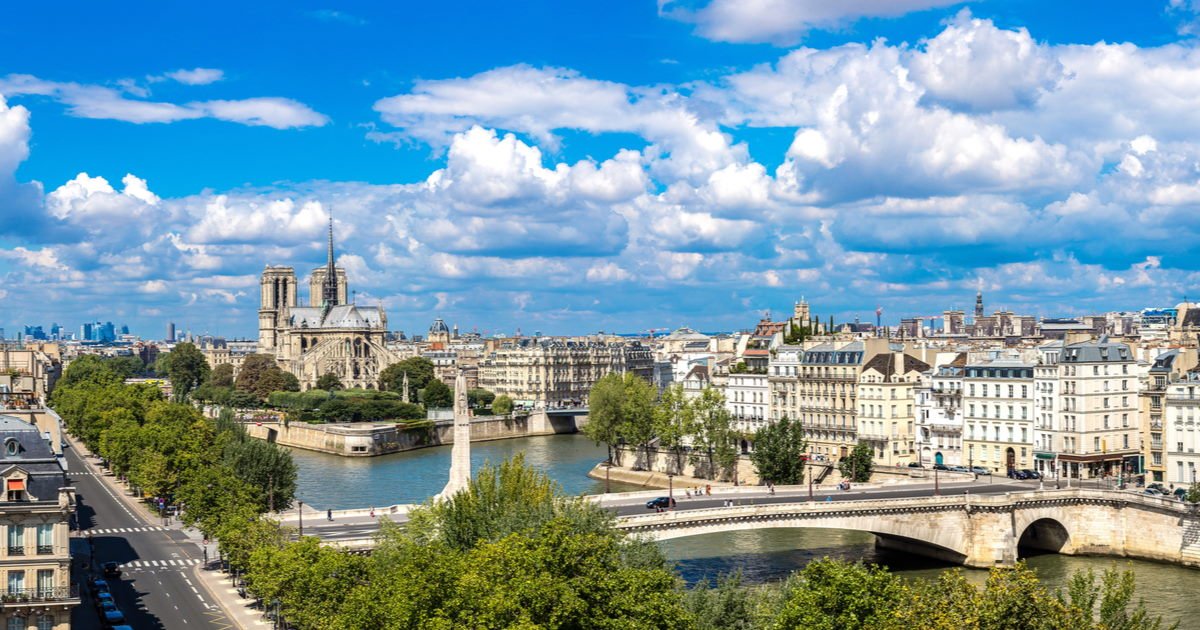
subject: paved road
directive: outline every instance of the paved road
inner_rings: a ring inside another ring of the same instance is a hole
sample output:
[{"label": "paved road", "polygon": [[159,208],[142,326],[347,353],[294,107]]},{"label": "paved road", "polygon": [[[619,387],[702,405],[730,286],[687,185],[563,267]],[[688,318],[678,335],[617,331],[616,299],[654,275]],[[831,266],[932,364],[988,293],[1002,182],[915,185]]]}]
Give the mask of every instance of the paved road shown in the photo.
[{"label": "paved road", "polygon": [[[68,477],[76,488],[78,502],[76,535],[86,537],[90,531],[94,549],[93,568],[107,561],[115,561],[126,565],[121,578],[109,581],[116,602],[135,629],[230,629],[235,628],[193,576],[192,567],[201,560],[198,548],[177,529],[163,529],[160,523],[145,522],[96,477],[74,449],[67,449]],[[72,628],[85,630],[101,627],[89,596],[85,593],[84,605],[77,608],[72,617]],[[87,550],[87,543],[76,541],[75,547]]]},{"label": "paved road", "polygon": [[[780,491],[772,496],[765,491],[748,493],[742,488],[737,495],[723,493],[721,488],[716,489],[714,497],[688,498],[682,488],[674,490],[677,511],[721,507],[726,499],[733,498],[738,505],[751,503],[760,504],[805,501],[809,498],[807,490],[786,492]],[[332,541],[358,540],[372,537],[378,529],[380,518],[362,517],[338,518],[331,522],[322,517],[305,518],[304,534]],[[931,483],[892,488],[843,491],[824,489],[814,490],[814,500],[825,501],[827,496],[834,501],[920,497],[933,495],[933,487]],[[990,479],[984,475],[978,481],[941,484],[940,490],[943,495],[958,494],[968,491],[973,494],[993,494],[1034,489],[1038,487],[1038,481],[1017,481],[998,476]],[[647,498],[638,498],[609,505],[616,515],[624,516],[651,513],[645,506]],[[666,496],[668,491],[663,490],[661,495]],[[295,522],[290,520],[289,525],[296,526]]]}]

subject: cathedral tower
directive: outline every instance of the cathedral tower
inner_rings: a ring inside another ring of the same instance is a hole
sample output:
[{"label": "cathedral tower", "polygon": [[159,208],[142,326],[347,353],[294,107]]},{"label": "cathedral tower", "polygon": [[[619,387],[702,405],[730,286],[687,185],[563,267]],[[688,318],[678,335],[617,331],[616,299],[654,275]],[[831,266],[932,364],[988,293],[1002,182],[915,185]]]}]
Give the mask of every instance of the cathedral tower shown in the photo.
[{"label": "cathedral tower", "polygon": [[278,329],[287,326],[291,309],[296,306],[296,296],[297,284],[294,268],[287,266],[267,266],[262,275],[260,283],[259,338],[259,352],[274,353],[278,342]]}]

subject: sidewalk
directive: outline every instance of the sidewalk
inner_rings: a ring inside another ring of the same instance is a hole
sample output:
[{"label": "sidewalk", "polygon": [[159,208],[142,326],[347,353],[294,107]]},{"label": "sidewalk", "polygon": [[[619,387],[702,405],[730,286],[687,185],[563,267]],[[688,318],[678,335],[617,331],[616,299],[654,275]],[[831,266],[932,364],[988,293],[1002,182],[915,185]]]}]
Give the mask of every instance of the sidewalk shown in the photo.
[{"label": "sidewalk", "polygon": [[231,621],[243,630],[250,630],[269,626],[273,623],[265,618],[263,610],[251,607],[255,604],[255,600],[242,598],[234,585],[232,576],[221,571],[216,560],[203,565],[197,566],[192,569],[197,580],[219,605]]}]

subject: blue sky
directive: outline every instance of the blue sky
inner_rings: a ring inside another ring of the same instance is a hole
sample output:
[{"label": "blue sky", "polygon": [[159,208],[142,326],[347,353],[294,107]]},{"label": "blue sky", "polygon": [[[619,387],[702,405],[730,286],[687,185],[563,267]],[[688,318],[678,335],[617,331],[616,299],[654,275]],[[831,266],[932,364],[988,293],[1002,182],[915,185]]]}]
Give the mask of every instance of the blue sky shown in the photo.
[{"label": "blue sky", "polygon": [[322,222],[333,208],[342,263],[360,300],[387,305],[392,327],[418,333],[437,315],[468,330],[562,333],[671,327],[738,329],[804,295],[819,312],[868,319],[879,304],[889,319],[970,306],[976,288],[984,288],[990,305],[1050,316],[1171,304],[1200,291],[1192,246],[1200,226],[1200,79],[1196,0],[1138,2],[881,0],[631,0],[612,3],[125,3],[118,9],[80,2],[7,8],[0,35],[0,327],[108,319],[157,337],[168,319],[197,332],[251,335],[256,328],[257,274],[264,264],[294,264],[302,275],[321,261]]}]

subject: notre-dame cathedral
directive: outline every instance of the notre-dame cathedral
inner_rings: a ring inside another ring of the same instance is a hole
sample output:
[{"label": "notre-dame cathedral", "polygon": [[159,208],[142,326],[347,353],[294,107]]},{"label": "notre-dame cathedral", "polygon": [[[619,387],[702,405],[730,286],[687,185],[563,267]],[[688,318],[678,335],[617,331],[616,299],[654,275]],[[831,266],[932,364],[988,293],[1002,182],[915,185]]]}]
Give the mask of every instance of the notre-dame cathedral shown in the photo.
[{"label": "notre-dame cathedral", "polygon": [[333,224],[330,220],[327,263],[312,272],[309,284],[309,306],[298,306],[297,281],[294,268],[289,266],[267,266],[262,275],[258,352],[274,355],[280,367],[296,375],[303,390],[312,389],[322,374],[334,373],[346,388],[376,388],[383,368],[397,360],[385,345],[387,318],[382,306],[360,306],[347,300],[348,290],[345,270],[334,266]]}]

